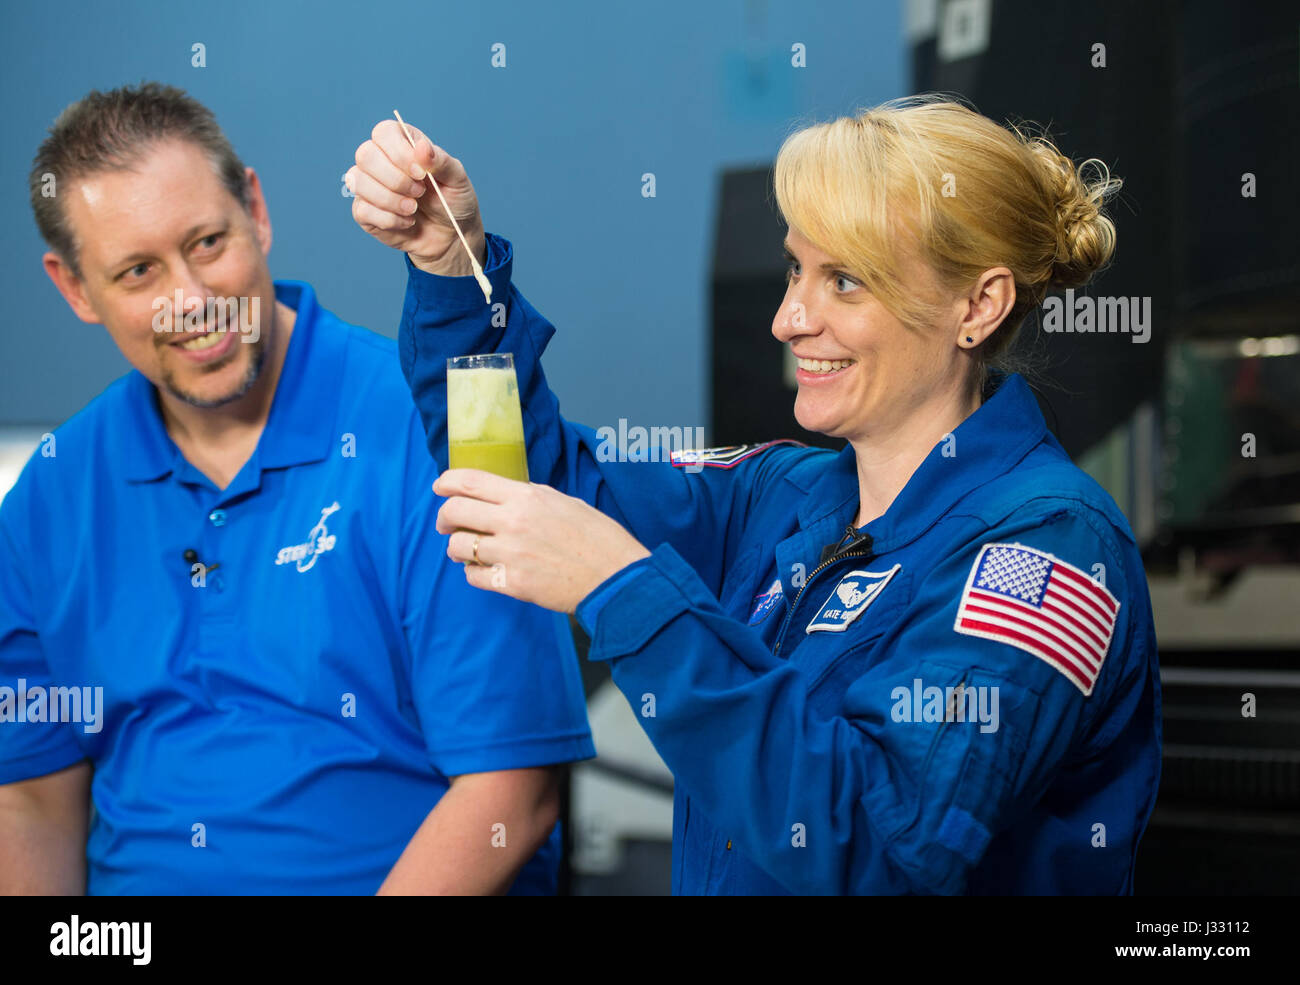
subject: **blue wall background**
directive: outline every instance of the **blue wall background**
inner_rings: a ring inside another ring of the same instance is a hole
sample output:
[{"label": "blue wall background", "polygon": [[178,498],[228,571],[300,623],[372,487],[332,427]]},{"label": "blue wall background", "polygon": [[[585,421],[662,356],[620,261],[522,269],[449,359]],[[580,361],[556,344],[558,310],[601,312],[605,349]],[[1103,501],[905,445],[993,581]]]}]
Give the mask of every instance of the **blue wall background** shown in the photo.
[{"label": "blue wall background", "polygon": [[[480,197],[488,230],[510,237],[516,248],[515,284],[560,330],[550,350],[548,373],[568,417],[597,426],[624,418],[641,426],[708,426],[708,286],[719,171],[726,166],[768,164],[789,129],[905,93],[906,55],[898,0],[853,3],[657,0],[651,3],[421,2],[390,0],[382,4],[233,0],[219,4],[126,0],[119,2],[8,6],[0,49],[0,103],[5,121],[0,176],[5,319],[0,324],[0,424],[62,422],[129,367],[102,329],[76,320],[40,268],[41,243],[27,203],[26,176],[36,148],[58,111],[90,90],[153,79],[181,86],[213,109],[244,161],[261,174],[274,225],[272,276],[311,281],[324,304],[346,319],[395,336],[406,279],[401,258],[357,229],[340,182],[357,146],[395,106],[465,164]],[[806,45],[807,68],[791,68],[791,44]],[[642,173],[656,174],[657,197],[641,197]],[[191,67],[191,44],[206,45],[206,68]],[[491,67],[491,46],[506,44],[506,68]]]}]

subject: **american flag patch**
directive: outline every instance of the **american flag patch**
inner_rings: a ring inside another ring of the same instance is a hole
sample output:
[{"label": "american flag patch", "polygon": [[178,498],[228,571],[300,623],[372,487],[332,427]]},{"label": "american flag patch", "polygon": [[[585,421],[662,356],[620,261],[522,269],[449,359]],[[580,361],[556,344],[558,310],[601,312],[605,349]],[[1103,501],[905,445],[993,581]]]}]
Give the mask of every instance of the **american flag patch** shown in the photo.
[{"label": "american flag patch", "polygon": [[1105,587],[1075,567],[1045,552],[1017,544],[985,544],[974,564],[959,605],[954,628],[956,632],[1004,642],[1033,654],[1057,668],[1087,696],[1091,694],[1113,636],[1120,603]]}]

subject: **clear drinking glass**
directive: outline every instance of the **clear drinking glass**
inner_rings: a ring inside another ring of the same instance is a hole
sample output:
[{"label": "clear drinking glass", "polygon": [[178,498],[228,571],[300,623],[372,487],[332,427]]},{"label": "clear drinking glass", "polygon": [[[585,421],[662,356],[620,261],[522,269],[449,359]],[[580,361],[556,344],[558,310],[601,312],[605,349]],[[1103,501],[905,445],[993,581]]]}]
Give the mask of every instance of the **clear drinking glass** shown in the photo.
[{"label": "clear drinking glass", "polygon": [[449,468],[476,468],[521,481],[528,481],[527,461],[518,388],[512,353],[452,357],[447,360]]}]

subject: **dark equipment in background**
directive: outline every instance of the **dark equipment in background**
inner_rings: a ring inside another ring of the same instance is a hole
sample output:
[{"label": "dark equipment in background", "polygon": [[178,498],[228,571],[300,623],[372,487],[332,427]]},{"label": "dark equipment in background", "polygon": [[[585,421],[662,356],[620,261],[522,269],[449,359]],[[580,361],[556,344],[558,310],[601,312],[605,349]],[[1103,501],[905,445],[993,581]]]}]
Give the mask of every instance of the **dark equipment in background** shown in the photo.
[{"label": "dark equipment in background", "polygon": [[1126,184],[1111,212],[1120,233],[1117,260],[1090,289],[1098,295],[1152,297],[1153,339],[1140,346],[1121,336],[1046,336],[1049,375],[1071,393],[1057,433],[1076,458],[1146,403],[1162,410],[1163,448],[1157,461],[1134,460],[1130,470],[1158,476],[1156,520],[1144,544],[1161,652],[1165,751],[1160,797],[1138,856],[1138,893],[1292,893],[1300,882],[1300,625],[1285,585],[1300,587],[1300,356],[1296,356],[1300,291],[1300,255],[1294,236],[1300,217],[1293,176],[1300,143],[1297,26],[1294,4],[1262,3],[1238,10],[1217,2],[1038,4],[1026,0],[960,1],[939,4],[937,31],[914,46],[914,88],[960,92],[992,119],[1019,116],[1048,124],[1067,155],[1104,159]]},{"label": "dark equipment in background", "polygon": [[[1300,617],[1300,253],[1294,240],[1300,214],[1293,173],[1300,154],[1300,55],[1294,5],[1262,2],[1241,11],[1212,2],[1044,4],[1026,0],[943,0],[908,6],[914,92],[954,92],[995,121],[1036,122],[1074,160],[1099,157],[1125,185],[1108,207],[1120,234],[1116,259],[1082,294],[1150,299],[1152,332],[1145,344],[1123,334],[1047,334],[1030,313],[1017,351],[1031,362],[1045,418],[1069,453],[1082,464],[1106,443],[1119,448],[1127,496],[1111,488],[1143,544],[1161,648],[1165,757],[1160,796],[1139,853],[1136,886],[1142,894],[1293,893],[1300,882]],[[787,436],[830,448],[843,443],[802,431],[793,419],[794,386],[770,325],[784,294],[783,233],[767,167],[727,172],[721,180],[712,292],[712,437],[719,446]]]},{"label": "dark equipment in background", "polygon": [[793,438],[818,447],[841,448],[844,442],[802,429],[793,418],[795,385],[788,372],[786,349],[771,334],[771,324],[785,293],[783,241],[785,230],[776,211],[770,168],[724,172],[721,179],[712,285],[712,328],[711,431],[713,443],[720,446],[742,444],[781,437]]}]

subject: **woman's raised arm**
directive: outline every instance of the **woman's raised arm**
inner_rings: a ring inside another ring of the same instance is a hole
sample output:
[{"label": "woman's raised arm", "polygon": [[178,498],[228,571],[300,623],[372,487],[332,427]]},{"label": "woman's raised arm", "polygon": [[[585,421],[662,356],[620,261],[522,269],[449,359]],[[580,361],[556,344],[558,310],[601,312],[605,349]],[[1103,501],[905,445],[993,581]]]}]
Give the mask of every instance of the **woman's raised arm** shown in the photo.
[{"label": "woman's raised arm", "polygon": [[[530,478],[581,499],[618,521],[650,549],[669,542],[717,593],[735,552],[736,537],[756,496],[798,456],[817,453],[794,443],[759,454],[763,446],[719,456],[709,465],[688,454],[674,462],[635,460],[614,428],[595,429],[564,420],[543,371],[540,359],[556,328],[527,301],[511,281],[513,248],[505,238],[484,232],[476,194],[461,163],[440,148],[430,155],[426,137],[416,131],[419,159],[395,124],[385,121],[357,151],[357,167],[347,173],[358,202],[353,210],[359,224],[383,243],[407,253],[408,282],[399,335],[400,361],[425,426],[429,452],[442,468],[448,467],[446,359],[455,355],[512,352],[520,393]],[[471,273],[471,264],[431,188],[412,214],[401,192],[406,176],[426,166],[441,186],[472,248],[471,230],[477,230],[484,248],[478,256],[492,288],[490,305]]]}]

